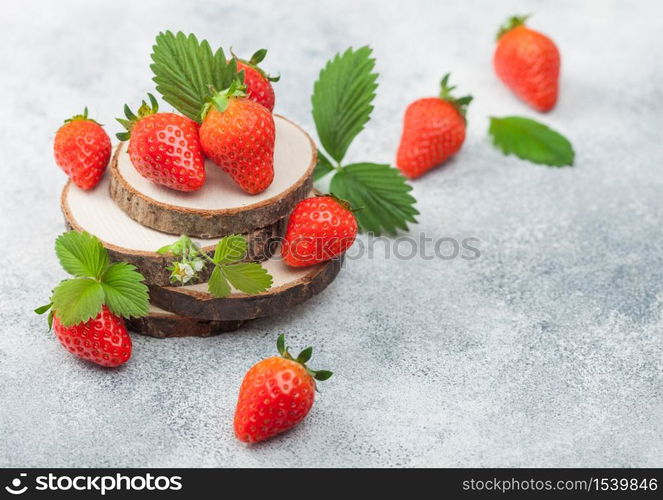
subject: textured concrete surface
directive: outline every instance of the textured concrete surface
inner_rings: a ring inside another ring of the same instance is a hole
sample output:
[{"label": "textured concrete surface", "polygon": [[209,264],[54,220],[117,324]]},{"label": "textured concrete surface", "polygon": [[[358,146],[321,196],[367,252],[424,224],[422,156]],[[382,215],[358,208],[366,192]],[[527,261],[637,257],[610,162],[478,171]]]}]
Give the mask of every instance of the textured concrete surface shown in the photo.
[{"label": "textured concrete surface", "polygon": [[[0,466],[660,466],[663,459],[663,232],[663,147],[663,70],[660,2],[322,2],[60,2],[4,2],[0,25],[0,108],[1,230],[4,246],[0,335]],[[328,57],[350,45],[372,44],[381,81],[372,122],[351,149],[349,160],[392,161],[399,135],[402,111],[411,98],[435,93],[440,75],[449,70],[461,90],[473,93],[466,145],[457,158],[414,184],[422,216],[412,235],[479,239],[480,258],[388,260],[380,249],[371,258],[353,259],[333,286],[305,306],[217,338],[158,340],[135,337],[135,355],[126,368],[109,372],[70,358],[30,309],[45,302],[51,288],[63,276],[51,248],[62,226],[57,197],[66,177],[52,163],[51,139],[61,120],[88,105],[92,114],[114,131],[123,103],[135,104],[152,87],[148,65],[152,37],[163,28],[188,30],[244,54],[268,46],[267,69],[283,76],[277,88],[277,110],[313,131],[308,98],[317,73]],[[562,95],[556,110],[541,119],[570,137],[577,151],[577,167],[554,170],[503,157],[490,147],[486,134],[488,114],[537,116],[519,102],[495,79],[491,67],[494,31],[503,18],[515,12],[534,12],[530,25],[554,36],[563,54]],[[294,346],[316,345],[313,367],[334,369],[336,375],[323,385],[311,416],[295,431],[251,449],[233,440],[230,424],[241,376],[255,360],[273,353],[273,341],[283,331]]]}]

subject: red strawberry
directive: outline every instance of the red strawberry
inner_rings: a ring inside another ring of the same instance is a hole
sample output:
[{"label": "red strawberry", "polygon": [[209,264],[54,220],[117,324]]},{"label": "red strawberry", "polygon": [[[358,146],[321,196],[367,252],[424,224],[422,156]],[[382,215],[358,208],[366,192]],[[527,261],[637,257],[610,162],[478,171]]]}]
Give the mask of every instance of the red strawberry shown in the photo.
[{"label": "red strawberry", "polygon": [[403,132],[397,155],[397,165],[404,174],[410,178],[417,178],[434,167],[442,163],[459,151],[465,139],[466,125],[465,115],[467,106],[472,100],[472,96],[466,96],[459,98],[452,97],[450,93],[456,87],[448,85],[449,73],[442,79],[440,97],[423,98],[411,103],[405,112]]},{"label": "red strawberry", "polygon": [[102,177],[111,155],[111,140],[100,124],[93,120],[88,118],[88,111],[86,106],[82,115],[77,115],[65,121],[64,125],[57,131],[54,142],[54,152],[56,163],[71,179],[77,186],[83,189],[90,189],[96,186]]},{"label": "red strawberry", "polygon": [[259,68],[258,64],[262,62],[267,53],[267,49],[261,49],[254,53],[249,61],[243,60],[236,58],[238,70],[245,70],[244,83],[247,88],[246,92],[248,98],[265,106],[270,112],[273,111],[275,100],[275,95],[272,87],[271,82],[277,82],[280,77],[272,77]]},{"label": "red strawberry", "polygon": [[550,110],[555,106],[558,95],[558,84],[560,69],[560,54],[555,44],[549,37],[528,28],[524,24],[528,16],[516,16],[509,19],[499,32],[497,38],[497,45],[494,55],[494,67],[498,76],[518,97],[537,110],[544,112]]},{"label": "red strawberry", "polygon": [[138,117],[125,105],[125,114],[128,119],[117,119],[128,131],[116,135],[121,140],[129,140],[128,152],[133,165],[140,174],[151,181],[179,191],[194,191],[201,188],[205,181],[206,175],[203,155],[198,134],[198,124],[187,117],[173,113],[159,113],[156,99],[149,93],[150,107],[143,101],[138,111]]},{"label": "red strawberry", "polygon": [[297,204],[289,219],[285,237],[282,243],[282,256],[287,264],[294,267],[309,266],[335,258],[347,250],[353,243],[357,235],[358,227],[356,219],[347,203],[332,196],[320,196],[303,200]]},{"label": "red strawberry", "polygon": [[274,173],[273,162],[275,138],[275,125],[272,115],[268,109],[246,97],[245,87],[235,81],[229,89],[216,94],[203,112],[203,122],[200,128],[200,140],[204,154],[229,174],[242,190],[250,194],[256,194],[266,190],[273,181]]},{"label": "red strawberry", "polygon": [[328,371],[313,371],[304,364],[311,358],[312,348],[304,349],[295,360],[285,346],[284,336],[280,335],[276,345],[281,356],[270,357],[257,363],[247,372],[241,386],[234,419],[234,428],[236,436],[240,441],[251,443],[262,441],[292,428],[304,419],[313,405],[316,387],[316,380],[322,381],[327,379],[333,374]]},{"label": "red strawberry", "polygon": [[111,313],[107,307],[103,306],[102,311],[94,318],[76,325],[67,327],[63,326],[55,314],[53,324],[56,335],[64,347],[78,357],[106,367],[115,367],[123,364],[130,358],[132,349],[131,339],[126,329],[123,319]]}]

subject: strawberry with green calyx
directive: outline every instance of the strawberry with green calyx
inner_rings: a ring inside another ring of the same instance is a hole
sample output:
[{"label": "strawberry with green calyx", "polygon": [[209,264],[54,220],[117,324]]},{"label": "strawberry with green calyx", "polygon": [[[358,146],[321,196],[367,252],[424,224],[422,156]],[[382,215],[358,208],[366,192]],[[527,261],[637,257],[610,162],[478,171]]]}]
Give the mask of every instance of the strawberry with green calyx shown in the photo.
[{"label": "strawberry with green calyx", "polygon": [[286,264],[292,267],[301,267],[313,265],[339,257],[354,243],[358,230],[358,225],[352,209],[349,203],[332,195],[311,197],[298,203],[291,214],[282,244],[281,254]]},{"label": "strawberry with green calyx", "polygon": [[231,53],[237,62],[237,70],[244,70],[244,82],[247,88],[246,92],[248,98],[261,104],[271,111],[273,111],[275,100],[275,95],[271,83],[279,81],[280,76],[273,77],[265,72],[258,66],[264,59],[267,53],[267,49],[260,49],[254,53],[249,61],[238,58],[231,50]]},{"label": "strawberry with green calyx", "polygon": [[205,181],[206,175],[203,155],[198,134],[198,124],[189,118],[173,113],[158,112],[158,103],[152,94],[148,94],[150,105],[143,101],[135,115],[126,104],[124,108],[126,119],[120,118],[116,120],[125,127],[126,132],[116,134],[119,140],[129,140],[128,152],[133,165],[142,176],[158,184],[180,191],[194,191],[201,188]]},{"label": "strawberry with green calyx", "polygon": [[280,355],[262,360],[249,369],[241,385],[234,420],[234,429],[236,437],[243,442],[252,443],[259,442],[291,429],[305,418],[313,405],[316,388],[316,380],[321,381],[328,380],[333,373],[325,370],[313,371],[306,364],[312,356],[312,347],[305,348],[295,359],[288,351],[283,333],[277,339],[277,348]]},{"label": "strawberry with green calyx", "polygon": [[493,59],[494,67],[499,78],[521,99],[535,109],[542,112],[548,111],[554,107],[558,98],[560,66],[560,53],[554,41],[545,35],[531,29],[524,25],[529,16],[512,16],[500,29],[497,36],[497,44]]},{"label": "strawberry with green calyx", "polygon": [[48,317],[49,327],[54,327],[57,336],[63,346],[76,356],[107,367],[119,366],[127,361],[131,355],[132,344],[126,329],[123,318],[146,316],[149,308],[148,290],[143,282],[144,278],[132,265],[122,262],[110,263],[107,251],[96,237],[84,232],[69,231],[58,237],[55,244],[56,254],[63,268],[74,277],[59,283],[53,291],[50,303],[35,310],[37,314],[49,313]]},{"label": "strawberry with green calyx", "polygon": [[467,107],[472,99],[471,95],[455,98],[451,94],[455,87],[448,84],[450,74],[446,74],[441,82],[441,92],[439,98],[425,98],[417,100],[408,106],[404,119],[403,133],[397,155],[397,165],[402,172],[410,178],[417,178],[434,167],[441,164],[459,151],[464,141],[466,132],[466,113]]},{"label": "strawberry with green calyx", "polygon": [[246,86],[241,82],[241,76],[234,80],[228,89],[215,93],[203,109],[203,120],[200,130],[200,142],[205,155],[230,175],[240,188],[249,194],[257,194],[268,188],[273,181],[274,167],[275,124],[271,112],[259,103],[246,98]]},{"label": "strawberry with green calyx", "polygon": [[66,120],[62,126],[57,131],[54,142],[54,154],[57,165],[64,171],[79,188],[88,190],[96,186],[101,179],[109,162],[111,154],[111,140],[100,124],[88,117],[88,110],[86,106],[83,113]]}]

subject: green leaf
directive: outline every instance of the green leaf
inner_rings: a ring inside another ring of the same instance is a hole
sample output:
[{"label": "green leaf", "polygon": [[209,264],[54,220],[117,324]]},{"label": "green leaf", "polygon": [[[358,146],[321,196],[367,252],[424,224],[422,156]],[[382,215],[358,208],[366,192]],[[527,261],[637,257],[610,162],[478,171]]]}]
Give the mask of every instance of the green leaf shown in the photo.
[{"label": "green leaf", "polygon": [[228,282],[222,273],[219,266],[215,266],[212,272],[208,281],[208,292],[217,297],[226,297],[230,294],[231,290],[230,286]]},{"label": "green leaf", "polygon": [[228,88],[237,74],[236,61],[233,57],[229,62],[221,48],[213,52],[208,42],[204,40],[199,42],[193,33],[187,36],[181,32],[174,34],[167,30],[157,36],[151,57],[153,62],[151,66],[157,91],[162,95],[163,99],[189,118],[200,122],[202,109],[211,94],[210,85],[218,91]]},{"label": "green leaf", "polygon": [[301,351],[296,360],[298,362],[303,364],[310,360],[312,355],[313,348],[312,347],[308,347]]},{"label": "green leaf", "polygon": [[271,287],[273,280],[271,275],[258,263],[241,263],[223,266],[222,271],[224,275],[232,285],[236,289],[248,294],[256,294],[264,291]]},{"label": "green leaf", "polygon": [[313,172],[313,180],[316,181],[322,178],[335,169],[329,160],[322,152],[318,150],[317,157],[317,163],[315,168]]},{"label": "green leaf", "polygon": [[574,160],[574,151],[570,142],[563,136],[549,127],[534,120],[517,116],[511,116],[502,118],[490,117],[489,133],[492,137],[494,145],[506,155],[514,154],[520,158],[534,163],[560,167],[572,165]]},{"label": "green leaf", "polygon": [[256,51],[252,56],[249,61],[249,64],[253,65],[257,65],[263,61],[266,56],[267,52],[267,50],[263,48]]},{"label": "green leaf", "polygon": [[330,378],[333,374],[333,372],[326,370],[320,370],[315,372],[314,373],[314,378],[319,381],[324,381]]},{"label": "green leaf", "polygon": [[222,238],[216,245],[213,259],[215,263],[222,264],[227,264],[235,262],[244,258],[247,252],[247,243],[245,237],[238,235],[232,235]]},{"label": "green leaf", "polygon": [[350,144],[367,122],[373,109],[372,102],[375,96],[377,73],[372,73],[376,62],[371,56],[373,50],[366,46],[356,50],[349,48],[342,54],[338,54],[326,64],[315,83],[312,98],[313,116],[319,138],[324,148],[335,161],[340,163],[344,157]]},{"label": "green leaf", "polygon": [[355,215],[362,230],[379,235],[383,232],[394,235],[400,230],[406,231],[408,222],[417,223],[415,216],[419,213],[414,207],[416,200],[410,193],[412,188],[398,169],[385,164],[357,163],[346,166],[333,176],[330,187],[331,193],[340,198],[349,201],[356,211]]},{"label": "green leaf", "polygon": [[278,338],[277,339],[277,351],[278,351],[280,355],[285,356],[286,352],[285,342],[285,338],[284,334],[280,334]]},{"label": "green leaf", "polygon": [[143,283],[144,277],[141,273],[137,272],[135,266],[129,264],[124,262],[119,262],[111,265],[103,275],[101,284],[105,295],[105,303],[112,313],[125,318],[145,316],[149,311],[149,298],[147,286]]},{"label": "green leaf", "polygon": [[93,277],[98,279],[108,265],[109,261],[107,251],[103,246],[99,239],[85,232],[70,231],[61,235],[56,239],[55,246],[56,255],[65,271],[75,276],[82,277]]},{"label": "green leaf", "polygon": [[178,240],[171,244],[163,246],[157,250],[157,253],[162,254],[171,253],[176,256],[180,256],[186,251],[198,250],[197,249],[189,237],[183,234]]},{"label": "green leaf", "polygon": [[49,310],[52,306],[54,304],[50,303],[45,305],[44,305],[34,309],[34,312],[39,315],[43,314]]},{"label": "green leaf", "polygon": [[54,290],[52,298],[54,312],[57,317],[64,326],[70,326],[87,321],[92,318],[96,317],[101,310],[104,299],[104,291],[101,284],[94,280],[86,278],[74,278],[68,280],[62,281]]}]

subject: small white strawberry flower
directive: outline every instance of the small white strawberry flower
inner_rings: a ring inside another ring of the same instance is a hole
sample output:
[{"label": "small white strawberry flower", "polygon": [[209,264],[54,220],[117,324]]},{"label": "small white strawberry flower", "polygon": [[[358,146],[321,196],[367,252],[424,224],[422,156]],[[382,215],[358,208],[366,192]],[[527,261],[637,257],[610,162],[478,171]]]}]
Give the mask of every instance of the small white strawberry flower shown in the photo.
[{"label": "small white strawberry flower", "polygon": [[177,281],[182,283],[186,283],[192,279],[195,274],[194,270],[190,264],[181,262],[174,262],[171,276]]}]

